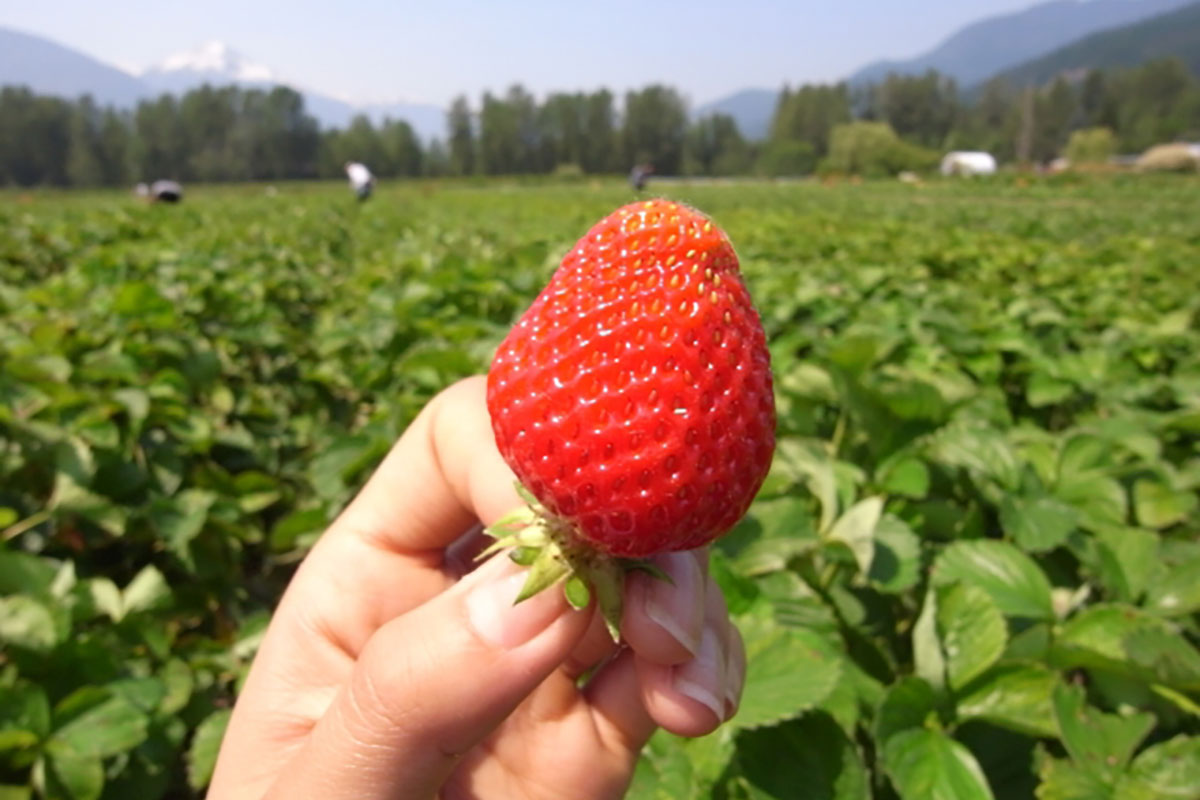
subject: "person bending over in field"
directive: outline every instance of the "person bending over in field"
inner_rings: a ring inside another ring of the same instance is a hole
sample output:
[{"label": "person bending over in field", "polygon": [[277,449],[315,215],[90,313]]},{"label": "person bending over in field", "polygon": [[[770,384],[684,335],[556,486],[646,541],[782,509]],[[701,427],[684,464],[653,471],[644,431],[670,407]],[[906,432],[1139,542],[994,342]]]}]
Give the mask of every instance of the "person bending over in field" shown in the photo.
[{"label": "person bending over in field", "polygon": [[420,413],[358,495],[319,540],[294,577],[275,613],[236,705],[216,765],[208,800],[250,798],[508,800],[596,800],[624,795],[640,750],[658,725],[684,736],[706,735],[734,713],[746,664],[740,636],[729,620],[721,593],[707,573],[707,551],[678,552],[654,558],[674,584],[635,573],[627,580],[621,646],[614,645],[598,613],[571,610],[560,592],[543,592],[518,605],[512,604],[526,574],[500,554],[477,566],[473,559],[482,546],[481,529],[520,504],[512,474],[496,449],[485,402],[485,379],[473,377],[442,392]]},{"label": "person bending over in field", "polygon": [[375,183],[375,178],[366,166],[358,162],[345,162],[344,168],[353,191],[360,202],[364,201],[370,197]]},{"label": "person bending over in field", "polygon": [[640,192],[644,190],[649,177],[653,172],[653,166],[649,164],[639,164],[634,166],[629,175],[629,180],[632,187],[636,192]]}]

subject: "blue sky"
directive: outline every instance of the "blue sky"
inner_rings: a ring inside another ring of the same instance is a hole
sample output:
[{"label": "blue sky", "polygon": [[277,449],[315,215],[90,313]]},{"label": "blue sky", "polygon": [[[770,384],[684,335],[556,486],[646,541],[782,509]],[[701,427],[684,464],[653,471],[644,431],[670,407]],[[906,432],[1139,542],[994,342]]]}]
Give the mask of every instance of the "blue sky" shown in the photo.
[{"label": "blue sky", "polygon": [[401,100],[443,103],[462,91],[475,98],[485,89],[500,91],[518,80],[537,94],[558,89],[628,88],[658,81],[673,85],[697,105],[746,87],[778,88],[781,84],[838,79],[876,57],[906,57],[927,49],[963,25],[989,15],[1024,8],[1034,0],[842,0],[833,2],[617,0],[583,4],[569,0],[511,0],[507,2],[347,0],[206,0],[184,3],[160,0],[41,0],[37,2],[0,2],[0,24],[42,35],[111,63],[144,67],[209,40],[220,40],[300,86],[360,102]]}]

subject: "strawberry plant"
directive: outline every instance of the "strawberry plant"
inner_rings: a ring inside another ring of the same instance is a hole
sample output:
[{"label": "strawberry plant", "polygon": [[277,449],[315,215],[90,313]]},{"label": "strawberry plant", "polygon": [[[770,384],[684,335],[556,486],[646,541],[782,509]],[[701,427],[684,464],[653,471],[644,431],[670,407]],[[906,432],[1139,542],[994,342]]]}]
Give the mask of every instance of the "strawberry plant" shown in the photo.
[{"label": "strawberry plant", "polygon": [[[1189,798],[1200,783],[1200,281],[1194,181],[1087,177],[1019,183],[681,186],[672,198],[702,208],[729,234],[767,339],[777,422],[775,455],[749,514],[713,547],[711,566],[747,643],[749,669],[741,713],[712,736],[690,741],[659,733],[640,762],[630,798]],[[616,182],[589,186],[385,186],[370,205],[355,209],[338,186],[196,188],[178,208],[144,207],[119,194],[0,195],[0,797],[95,798],[200,796],[233,701],[272,607],[297,562],[425,401],[457,377],[487,371],[495,352],[583,230],[630,198]]]}]

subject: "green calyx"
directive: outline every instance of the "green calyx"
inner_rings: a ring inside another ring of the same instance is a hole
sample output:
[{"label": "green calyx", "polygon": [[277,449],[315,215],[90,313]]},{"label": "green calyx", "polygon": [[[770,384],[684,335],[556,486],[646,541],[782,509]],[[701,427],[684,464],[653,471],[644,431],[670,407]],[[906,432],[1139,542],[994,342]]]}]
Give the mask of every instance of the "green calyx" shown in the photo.
[{"label": "green calyx", "polygon": [[498,551],[509,549],[509,559],[529,569],[528,577],[514,603],[519,603],[557,584],[562,584],[565,598],[572,607],[578,610],[586,608],[594,596],[599,610],[614,641],[619,641],[625,574],[633,569],[643,571],[671,583],[668,575],[648,560],[618,558],[599,552],[578,537],[569,522],[552,514],[527,490],[518,483],[517,490],[528,506],[510,513],[483,531],[495,541],[476,557],[482,559]]}]

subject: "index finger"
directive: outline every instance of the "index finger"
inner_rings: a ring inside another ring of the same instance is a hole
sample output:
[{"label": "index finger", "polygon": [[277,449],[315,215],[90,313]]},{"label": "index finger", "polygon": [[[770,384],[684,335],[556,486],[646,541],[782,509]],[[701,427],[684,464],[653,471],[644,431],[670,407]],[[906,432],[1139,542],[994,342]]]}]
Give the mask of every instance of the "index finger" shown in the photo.
[{"label": "index finger", "polygon": [[486,405],[486,378],[478,376],[461,381],[442,392],[422,411],[398,441],[351,504],[345,510],[329,532],[334,535],[354,534],[385,550],[414,555],[443,550],[478,521],[488,525],[522,503],[514,490],[515,478],[497,450]]}]

